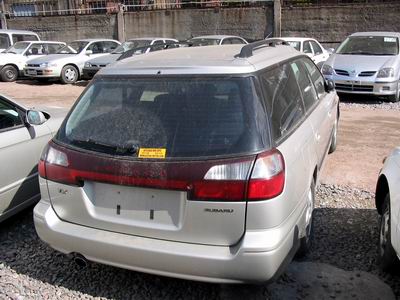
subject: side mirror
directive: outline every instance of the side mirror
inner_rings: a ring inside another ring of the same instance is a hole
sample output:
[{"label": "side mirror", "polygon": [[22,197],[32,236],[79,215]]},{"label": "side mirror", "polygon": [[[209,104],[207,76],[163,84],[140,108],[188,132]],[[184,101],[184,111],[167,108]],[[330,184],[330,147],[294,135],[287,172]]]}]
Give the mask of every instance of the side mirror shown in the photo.
[{"label": "side mirror", "polygon": [[45,115],[43,112],[34,110],[28,110],[26,114],[26,120],[29,125],[40,125],[46,122],[48,118],[47,119]]},{"label": "side mirror", "polygon": [[333,80],[328,79],[326,80],[325,81],[325,91],[329,93],[330,92],[335,90],[335,85]]},{"label": "side mirror", "polygon": [[91,50],[86,50],[85,54],[88,56],[92,55],[93,53],[93,51]]}]

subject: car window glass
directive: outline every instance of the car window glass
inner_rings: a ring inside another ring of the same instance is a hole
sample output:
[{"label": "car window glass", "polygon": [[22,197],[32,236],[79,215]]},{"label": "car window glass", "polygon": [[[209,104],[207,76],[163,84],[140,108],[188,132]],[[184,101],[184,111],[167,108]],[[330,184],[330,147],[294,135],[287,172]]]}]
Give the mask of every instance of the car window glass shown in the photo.
[{"label": "car window glass", "polygon": [[253,83],[253,77],[245,78],[240,77],[202,78],[198,76],[168,77],[153,78],[139,77],[103,78],[96,80],[84,94],[60,131],[57,138],[62,142],[82,147],[104,151],[95,145],[81,142],[91,140],[110,145],[125,145],[132,142],[139,147],[166,149],[167,157],[204,157],[218,155],[228,155],[252,152],[256,149],[261,149],[263,145],[269,145],[268,125],[265,113]]},{"label": "car window glass", "polygon": [[231,44],[244,44],[246,43],[242,40],[237,38],[232,38],[231,40]]},{"label": "car window glass", "polygon": [[106,53],[110,53],[116,49],[119,45],[117,43],[110,41],[106,41],[104,42],[103,43],[103,51]]},{"label": "car window glass", "polygon": [[87,49],[88,50],[90,50],[94,53],[92,54],[96,54],[103,53],[104,49],[103,48],[103,42],[94,42],[96,43],[92,43]]},{"label": "car window glass", "polygon": [[314,54],[317,55],[322,54],[323,52],[322,48],[314,41],[311,41],[312,46],[314,51]]},{"label": "car window glass", "polygon": [[12,34],[13,43],[15,43],[21,41],[37,41],[38,39],[35,35],[23,34]]},{"label": "car window glass", "polygon": [[157,40],[151,45],[154,47],[150,48],[150,52],[158,51],[164,49],[164,41],[162,40]]},{"label": "car window glass", "polygon": [[318,97],[314,86],[311,80],[308,75],[308,73],[302,64],[300,60],[295,61],[290,64],[299,85],[302,95],[306,111],[310,109],[318,100]]},{"label": "car window glass", "polygon": [[0,34],[0,49],[6,49],[10,46],[10,42],[9,37],[7,34]]},{"label": "car window glass", "polygon": [[9,129],[17,126],[22,125],[22,121],[19,115],[19,114],[15,108],[1,99],[0,100],[0,131],[3,130]]},{"label": "car window glass", "polygon": [[265,96],[266,105],[268,109],[268,113],[272,124],[272,133],[275,140],[277,140],[281,138],[295,126],[297,125],[304,115],[304,108],[302,99],[293,68],[288,64],[284,64],[284,65],[277,67],[262,74],[260,80]]},{"label": "car window glass", "polygon": [[232,42],[230,38],[227,38],[222,41],[222,45],[231,44],[232,44]]},{"label": "car window glass", "polygon": [[319,98],[321,99],[325,94],[326,93],[325,88],[325,81],[323,76],[322,76],[320,71],[315,64],[308,59],[304,58],[305,59],[301,59],[309,73],[316,89]]},{"label": "car window glass", "polygon": [[29,48],[26,53],[26,55],[43,55],[47,54],[46,45],[44,44],[32,44]]},{"label": "car window glass", "polygon": [[303,52],[308,54],[312,54],[312,50],[311,45],[309,41],[305,41],[303,47]]},{"label": "car window glass", "polygon": [[48,54],[53,54],[55,53],[65,45],[62,44],[47,44],[48,52]]}]

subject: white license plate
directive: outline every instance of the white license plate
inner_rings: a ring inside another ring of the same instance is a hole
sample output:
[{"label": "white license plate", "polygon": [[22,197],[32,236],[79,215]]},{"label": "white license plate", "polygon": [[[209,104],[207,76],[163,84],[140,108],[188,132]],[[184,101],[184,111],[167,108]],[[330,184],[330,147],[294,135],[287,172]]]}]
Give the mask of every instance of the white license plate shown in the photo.
[{"label": "white license plate", "polygon": [[30,75],[37,75],[37,74],[36,70],[27,70],[27,74]]}]

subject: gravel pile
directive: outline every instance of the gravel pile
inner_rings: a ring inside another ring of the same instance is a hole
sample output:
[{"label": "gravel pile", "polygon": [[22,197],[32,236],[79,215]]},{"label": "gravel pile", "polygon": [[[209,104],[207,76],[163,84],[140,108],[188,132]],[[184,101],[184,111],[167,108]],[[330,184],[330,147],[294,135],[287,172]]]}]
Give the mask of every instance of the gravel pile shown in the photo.
[{"label": "gravel pile", "polygon": [[380,100],[376,98],[368,97],[362,96],[364,97],[355,97],[353,96],[352,98],[348,98],[340,97],[340,103],[341,107],[355,108],[359,108],[375,110],[379,109],[386,110],[400,110],[400,101],[396,103],[394,103],[387,101]]},{"label": "gravel pile", "polygon": [[[32,214],[29,210],[1,224],[0,233],[0,299],[135,299],[269,299],[272,294],[267,287],[254,288],[243,286],[236,288],[211,284],[200,283],[161,277],[138,273],[93,263],[87,269],[82,269],[74,264],[70,258],[58,253],[42,243],[36,235],[32,220]],[[329,264],[347,271],[364,271],[377,275],[392,287],[397,297],[400,297],[400,278],[382,274],[376,268],[376,257],[378,234],[378,215],[375,210],[373,194],[362,190],[321,184],[317,194],[315,217],[315,240],[310,253],[303,261]],[[284,286],[287,276],[283,275],[277,282],[278,286]]]}]

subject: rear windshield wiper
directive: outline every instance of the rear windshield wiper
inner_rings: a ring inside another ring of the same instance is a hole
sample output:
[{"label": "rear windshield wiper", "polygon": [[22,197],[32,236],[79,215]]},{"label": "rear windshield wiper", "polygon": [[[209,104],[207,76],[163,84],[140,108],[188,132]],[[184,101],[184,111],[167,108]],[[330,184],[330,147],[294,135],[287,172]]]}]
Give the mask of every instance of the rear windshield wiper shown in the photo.
[{"label": "rear windshield wiper", "polygon": [[132,142],[128,142],[123,145],[108,144],[108,143],[103,142],[94,140],[90,138],[84,140],[80,139],[73,139],[71,142],[74,144],[78,144],[88,146],[97,146],[104,149],[110,150],[116,153],[121,154],[134,154],[138,152],[139,148],[139,147],[136,143]]}]

